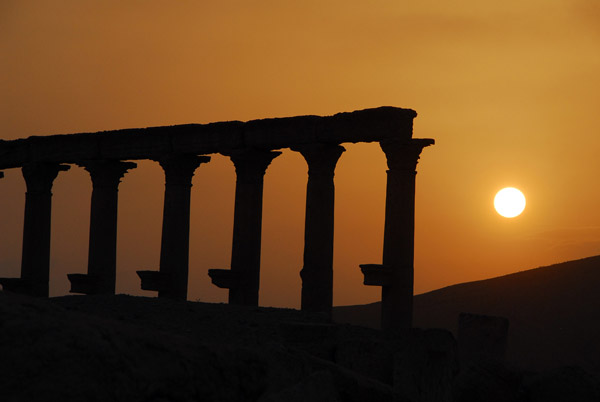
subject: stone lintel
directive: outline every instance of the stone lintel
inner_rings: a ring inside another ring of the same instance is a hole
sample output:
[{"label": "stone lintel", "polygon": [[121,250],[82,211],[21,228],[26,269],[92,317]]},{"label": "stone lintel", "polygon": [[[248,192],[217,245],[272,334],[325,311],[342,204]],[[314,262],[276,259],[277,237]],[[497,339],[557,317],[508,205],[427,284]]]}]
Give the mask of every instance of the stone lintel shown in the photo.
[{"label": "stone lintel", "polygon": [[139,271],[135,271],[141,280],[141,290],[157,291],[161,291],[168,290],[168,283],[170,278],[169,274],[163,272],[148,270],[143,270]]},{"label": "stone lintel", "polygon": [[85,274],[75,273],[73,274],[66,274],[69,280],[71,285],[70,293],[80,293],[85,294],[92,295],[97,293],[97,286],[99,278],[96,276]]},{"label": "stone lintel", "polygon": [[380,145],[387,158],[387,163],[390,170],[415,172],[416,168],[422,149],[435,143],[435,139],[413,139],[408,142],[391,140],[381,141]]},{"label": "stone lintel", "polygon": [[122,160],[151,159],[169,152],[180,152],[196,154],[220,153],[227,149],[245,146],[263,149],[282,149],[298,144],[318,142],[328,143],[371,142],[392,139],[407,141],[412,137],[412,124],[416,111],[394,107],[379,107],[328,116],[303,116],[258,120],[246,122],[233,121],[204,124],[189,124],[170,126],[115,130],[92,133],[38,136],[8,141],[0,141],[0,169],[16,168],[28,163],[39,162],[72,163],[82,160],[105,158]]},{"label": "stone lintel", "polygon": [[364,285],[371,286],[387,286],[391,285],[391,280],[392,272],[391,268],[384,265],[378,264],[362,264],[359,265],[364,276]]},{"label": "stone lintel", "polygon": [[126,162],[118,160],[112,160],[102,159],[100,160],[87,160],[78,162],[77,165],[83,168],[90,173],[94,188],[103,187],[117,187],[121,179],[128,171],[137,167],[137,164],[133,162]]},{"label": "stone lintel", "polygon": [[239,274],[229,269],[208,269],[208,275],[210,276],[212,283],[216,286],[220,288],[227,289],[236,289],[239,281]]}]

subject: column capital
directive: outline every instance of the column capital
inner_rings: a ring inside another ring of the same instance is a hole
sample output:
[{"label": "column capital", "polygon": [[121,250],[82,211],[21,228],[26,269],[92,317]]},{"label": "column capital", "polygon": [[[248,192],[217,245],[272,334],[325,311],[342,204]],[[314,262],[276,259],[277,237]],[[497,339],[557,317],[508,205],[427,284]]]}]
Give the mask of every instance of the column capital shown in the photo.
[{"label": "column capital", "polygon": [[125,162],[117,160],[89,160],[83,161],[77,163],[78,166],[82,167],[89,172],[91,177],[94,188],[103,187],[117,187],[122,177],[126,174],[128,170],[136,168],[137,164],[133,162]]},{"label": "column capital", "polygon": [[262,178],[273,159],[280,155],[283,152],[276,151],[249,149],[244,150],[236,150],[225,153],[230,158],[234,164],[236,171],[237,178]]},{"label": "column capital", "polygon": [[194,174],[195,170],[200,164],[210,162],[210,156],[201,156],[190,154],[170,154],[153,160],[157,161],[161,166],[165,172],[166,186],[173,185],[192,186],[191,181]]},{"label": "column capital", "polygon": [[300,152],[305,159],[308,165],[308,173],[309,177],[320,176],[331,176],[333,177],[336,165],[340,157],[345,150],[343,146],[335,144],[314,143],[295,146],[291,148],[294,151]]},{"label": "column capital", "polygon": [[381,141],[380,145],[387,158],[387,163],[390,170],[400,171],[415,172],[418,161],[423,148],[434,144],[434,139],[413,139],[409,142],[387,141]]},{"label": "column capital", "polygon": [[27,193],[32,194],[50,193],[52,188],[53,181],[57,176],[60,171],[66,171],[70,169],[71,166],[57,163],[37,162],[39,163],[31,163],[27,164],[22,167],[22,173],[26,182],[27,189]]}]

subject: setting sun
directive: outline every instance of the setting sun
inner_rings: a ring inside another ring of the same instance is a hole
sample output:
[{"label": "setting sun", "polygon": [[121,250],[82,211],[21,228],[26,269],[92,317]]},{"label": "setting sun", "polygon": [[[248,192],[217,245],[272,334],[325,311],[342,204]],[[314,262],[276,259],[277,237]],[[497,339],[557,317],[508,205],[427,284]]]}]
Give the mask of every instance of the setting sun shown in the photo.
[{"label": "setting sun", "polygon": [[499,191],[494,198],[494,206],[497,212],[502,216],[508,218],[512,218],[521,214],[525,208],[526,202],[525,197],[521,191],[515,188],[508,187]]}]

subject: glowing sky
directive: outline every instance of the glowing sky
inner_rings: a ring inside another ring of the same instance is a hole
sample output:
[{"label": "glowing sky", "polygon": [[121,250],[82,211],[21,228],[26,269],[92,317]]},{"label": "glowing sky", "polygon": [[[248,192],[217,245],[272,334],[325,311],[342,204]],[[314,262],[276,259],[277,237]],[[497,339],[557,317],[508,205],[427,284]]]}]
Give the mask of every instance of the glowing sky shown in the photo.
[{"label": "glowing sky", "polygon": [[[218,2],[141,0],[133,1],[33,1],[3,0],[0,4],[0,139],[61,133],[310,114],[323,115],[385,105],[416,109],[414,136],[436,138],[436,145],[424,150],[418,167],[415,262],[415,291],[419,293],[455,283],[490,277],[565,260],[600,254],[600,157],[600,3],[595,0],[461,1],[222,1]],[[336,172],[335,305],[378,301],[380,290],[363,286],[358,263],[381,263],[386,161],[377,144],[347,145]],[[288,150],[272,163],[265,178],[261,304],[299,307],[306,177],[306,164],[300,155]],[[209,268],[229,268],[235,176],[230,160],[217,156],[199,168],[193,181],[189,299],[226,301],[227,291],[213,287],[206,273]],[[120,189],[117,291],[142,295],[135,269],[158,269],[164,177],[155,162],[143,162],[123,179]],[[68,292],[67,272],[86,272],[91,184],[87,172],[75,166],[54,181],[51,295]],[[0,184],[0,276],[19,276],[25,186],[19,170],[7,170]],[[524,191],[528,207],[520,217],[508,220],[495,213],[492,199],[498,190],[511,185]]]}]

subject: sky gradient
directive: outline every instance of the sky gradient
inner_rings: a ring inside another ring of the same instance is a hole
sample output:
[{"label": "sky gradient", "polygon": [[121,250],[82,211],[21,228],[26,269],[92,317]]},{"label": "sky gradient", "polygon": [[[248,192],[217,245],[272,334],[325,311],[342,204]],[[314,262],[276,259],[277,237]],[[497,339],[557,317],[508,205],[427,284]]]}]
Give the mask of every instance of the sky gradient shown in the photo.
[{"label": "sky gradient", "polygon": [[[600,254],[600,187],[597,179],[600,168],[600,2],[579,0],[482,2],[478,1],[253,1],[27,1],[0,1],[0,139],[12,139],[40,135],[310,114],[321,115],[387,105],[415,109],[414,138],[436,138],[436,145],[423,150],[417,171],[415,254],[415,292],[420,293],[460,282],[482,279],[571,259]],[[334,276],[334,305],[355,304],[379,300],[380,288],[364,287],[358,264],[382,262],[386,162],[380,147],[374,144],[347,144],[336,171],[336,206]],[[264,188],[261,305],[299,307],[307,166],[300,154],[287,150],[267,169]],[[197,170],[192,191],[189,300],[226,301],[228,291],[211,286],[207,269],[230,267],[235,179],[233,164],[226,157],[215,155]],[[164,185],[163,171],[156,162],[142,161],[120,184],[117,292],[154,295],[140,290],[136,269],[158,269]],[[60,174],[54,184],[51,265],[51,296],[68,293],[67,273],[86,272],[91,181],[82,167]],[[0,181],[0,276],[19,276],[25,185],[20,170],[12,169]],[[524,214],[514,219],[501,218],[493,209],[493,195],[506,185],[520,188],[528,199]]]}]

